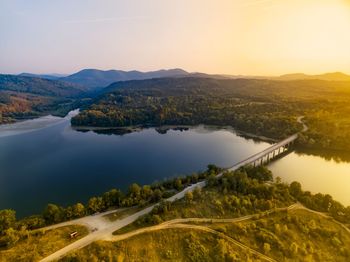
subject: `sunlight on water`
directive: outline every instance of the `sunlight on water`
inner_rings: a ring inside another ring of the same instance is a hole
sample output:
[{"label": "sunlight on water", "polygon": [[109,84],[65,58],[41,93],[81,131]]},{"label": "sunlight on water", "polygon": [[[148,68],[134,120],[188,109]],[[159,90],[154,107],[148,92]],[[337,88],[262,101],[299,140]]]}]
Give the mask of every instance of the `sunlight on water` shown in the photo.
[{"label": "sunlight on water", "polygon": [[350,163],[338,163],[333,160],[326,160],[320,157],[291,153],[285,157],[271,164],[269,167],[275,176],[280,176],[284,182],[288,182],[297,181],[301,182],[303,189],[311,191],[313,193],[327,193],[333,196],[334,199],[341,202],[346,205],[350,205]]}]

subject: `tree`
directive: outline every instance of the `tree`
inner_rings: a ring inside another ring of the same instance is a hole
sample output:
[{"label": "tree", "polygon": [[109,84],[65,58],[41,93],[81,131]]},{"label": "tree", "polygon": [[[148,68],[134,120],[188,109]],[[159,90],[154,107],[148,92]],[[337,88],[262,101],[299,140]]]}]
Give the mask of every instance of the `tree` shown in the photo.
[{"label": "tree", "polygon": [[181,190],[183,186],[182,185],[182,180],[178,178],[174,181],[174,186],[179,192]]},{"label": "tree", "polygon": [[186,202],[191,203],[193,200],[193,193],[189,191],[185,193],[185,198]]},{"label": "tree", "polygon": [[72,209],[73,217],[78,218],[84,216],[86,213],[85,207],[82,203],[78,203],[74,205],[73,204]]},{"label": "tree", "polygon": [[140,197],[141,189],[141,188],[138,184],[134,183],[133,184],[129,186],[128,193],[129,196],[137,199]]},{"label": "tree", "polygon": [[152,202],[157,202],[161,200],[162,198],[162,193],[160,189],[155,189],[153,192],[152,199],[151,197]]},{"label": "tree", "polygon": [[265,242],[263,245],[264,253],[266,254],[270,252],[271,248],[270,244]]},{"label": "tree", "polygon": [[95,213],[100,211],[104,208],[103,203],[102,197],[93,197],[89,199],[88,204],[88,209],[90,212],[91,213]]},{"label": "tree", "polygon": [[113,189],[109,191],[104,193],[102,197],[103,199],[104,205],[105,207],[120,206],[121,201],[122,197],[122,193],[121,191],[116,189]]},{"label": "tree", "polygon": [[15,230],[13,228],[10,228],[6,229],[4,233],[5,233],[5,235],[4,239],[7,246],[13,246],[20,238],[19,233]]},{"label": "tree", "polygon": [[290,191],[291,195],[298,199],[302,194],[302,188],[300,183],[295,181],[290,184]]},{"label": "tree", "polygon": [[43,216],[45,220],[48,224],[57,223],[62,221],[64,216],[64,212],[62,208],[54,204],[48,204],[43,213]]},{"label": "tree", "polygon": [[0,211],[0,233],[13,226],[16,221],[16,214],[14,210],[9,209],[5,209]]},{"label": "tree", "polygon": [[152,196],[153,192],[150,186],[149,185],[145,185],[142,187],[141,194],[142,199],[146,200],[150,198]]},{"label": "tree", "polygon": [[193,191],[193,198],[196,199],[200,199],[201,195],[202,191],[201,193],[201,188],[200,187],[196,187]]}]

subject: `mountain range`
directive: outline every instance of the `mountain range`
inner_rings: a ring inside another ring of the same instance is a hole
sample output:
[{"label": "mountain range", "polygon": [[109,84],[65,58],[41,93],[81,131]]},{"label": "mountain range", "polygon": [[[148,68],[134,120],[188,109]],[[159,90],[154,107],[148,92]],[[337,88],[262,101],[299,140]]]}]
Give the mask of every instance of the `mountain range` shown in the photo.
[{"label": "mountain range", "polygon": [[155,78],[172,77],[181,77],[189,75],[189,73],[181,69],[176,69],[162,70],[146,72],[134,71],[110,70],[106,71],[94,69],[85,69],[76,73],[63,78],[59,78],[59,80],[70,83],[78,84],[90,89],[90,90],[103,88],[115,82],[122,81],[135,80],[139,80]]},{"label": "mountain range", "polygon": [[58,80],[76,85],[80,85],[82,89],[86,89],[90,91],[96,91],[110,85],[115,82],[133,80],[140,80],[156,78],[171,77],[198,77],[224,79],[237,79],[241,78],[250,79],[265,79],[286,81],[301,80],[313,80],[336,81],[350,81],[350,75],[339,72],[321,74],[317,75],[309,75],[301,73],[287,74],[275,77],[263,76],[235,75],[226,75],[214,74],[216,75],[201,73],[190,73],[182,69],[177,68],[175,69],[161,70],[145,72],[137,71],[110,70],[84,69],[76,73],[70,75],[54,74],[39,74],[23,73],[18,76],[34,77],[39,78],[53,80]]},{"label": "mountain range", "polygon": [[309,75],[301,73],[290,74],[280,75],[282,76],[275,78],[278,80],[283,80],[287,81],[296,80],[315,80],[334,81],[350,81],[350,75],[345,74],[340,72],[334,72],[332,73],[328,73],[316,75]]}]

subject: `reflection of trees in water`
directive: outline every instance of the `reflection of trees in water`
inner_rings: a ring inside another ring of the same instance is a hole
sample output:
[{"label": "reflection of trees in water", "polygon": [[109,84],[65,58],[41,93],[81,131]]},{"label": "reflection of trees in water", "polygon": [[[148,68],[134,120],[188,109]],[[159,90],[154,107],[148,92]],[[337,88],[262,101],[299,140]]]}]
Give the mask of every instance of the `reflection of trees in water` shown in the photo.
[{"label": "reflection of trees in water", "polygon": [[331,150],[313,149],[305,148],[298,146],[295,151],[297,154],[302,155],[316,156],[321,157],[327,161],[335,161],[336,163],[340,163],[344,162],[345,163],[349,163],[350,161],[350,152],[343,151]]},{"label": "reflection of trees in water", "polygon": [[91,131],[97,134],[106,135],[115,135],[122,136],[126,134],[132,133],[133,131],[134,130],[124,129],[98,129],[94,130],[84,129],[74,129],[79,132],[86,133]]}]

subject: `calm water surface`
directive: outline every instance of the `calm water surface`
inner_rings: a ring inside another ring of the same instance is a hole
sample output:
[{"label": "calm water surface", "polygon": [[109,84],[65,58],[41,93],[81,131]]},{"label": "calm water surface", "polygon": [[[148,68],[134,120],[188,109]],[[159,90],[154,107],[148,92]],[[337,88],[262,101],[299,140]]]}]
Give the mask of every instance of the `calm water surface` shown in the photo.
[{"label": "calm water surface", "polygon": [[[201,126],[192,128],[187,131],[171,130],[162,135],[152,128],[120,136],[116,135],[104,135],[91,132],[81,133],[70,128],[69,117],[52,122],[48,125],[39,125],[40,129],[20,133],[14,129],[12,135],[8,126],[5,131],[0,129],[0,209],[7,208],[14,208],[20,216],[28,215],[40,212],[48,202],[57,203],[63,205],[86,201],[89,197],[100,194],[114,187],[125,189],[130,184],[134,182],[145,184],[171,177],[190,173],[205,169],[206,165],[211,163],[224,167],[228,167],[241,160],[269,146],[266,142],[258,142],[240,137],[231,130],[216,130]],[[271,169],[285,181],[299,180],[304,188],[316,192],[329,193],[346,205],[350,204],[350,171],[350,164],[338,164],[324,160],[318,157],[297,155],[293,153],[272,164]]]}]

